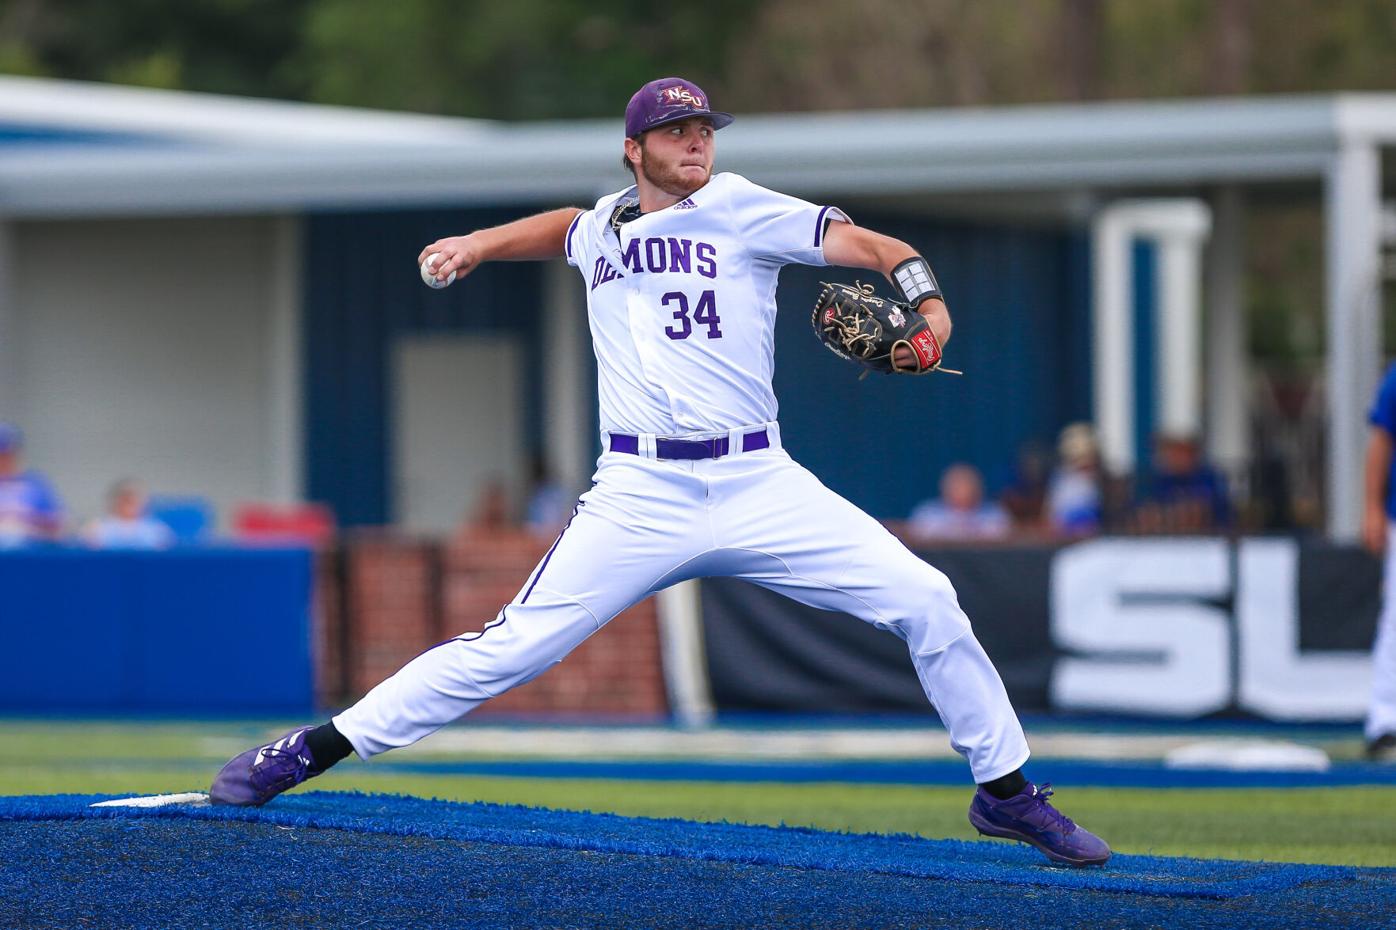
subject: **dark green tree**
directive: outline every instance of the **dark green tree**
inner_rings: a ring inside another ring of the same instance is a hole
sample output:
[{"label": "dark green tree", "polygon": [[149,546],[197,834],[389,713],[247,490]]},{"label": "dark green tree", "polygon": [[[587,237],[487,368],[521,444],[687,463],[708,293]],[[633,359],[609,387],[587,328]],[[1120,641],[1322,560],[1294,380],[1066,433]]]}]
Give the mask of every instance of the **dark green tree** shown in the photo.
[{"label": "dark green tree", "polygon": [[726,46],[749,24],[757,5],[736,0],[710,0],[701,6],[659,5],[631,0],[600,4],[583,0],[512,0],[506,3],[483,0],[403,0],[391,5],[368,0],[317,0],[308,16],[303,44],[291,61],[291,68],[313,101],[508,119],[613,116],[638,85],[654,77],[682,73],[714,92],[722,82]]},{"label": "dark green tree", "polygon": [[305,15],[313,0],[124,0],[118,4],[96,0],[0,0],[0,68],[6,72],[219,93],[295,99],[305,97],[306,88],[293,80],[286,64],[301,45]]}]

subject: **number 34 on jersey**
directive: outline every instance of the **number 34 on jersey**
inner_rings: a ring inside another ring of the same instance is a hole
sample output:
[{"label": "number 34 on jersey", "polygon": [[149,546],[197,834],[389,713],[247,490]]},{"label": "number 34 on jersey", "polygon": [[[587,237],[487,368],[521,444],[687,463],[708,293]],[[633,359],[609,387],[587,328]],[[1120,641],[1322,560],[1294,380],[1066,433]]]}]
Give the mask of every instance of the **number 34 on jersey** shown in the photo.
[{"label": "number 34 on jersey", "polygon": [[[713,280],[717,276],[716,249],[709,243],[674,237],[652,237],[642,240],[637,238],[630,241],[620,256],[622,263],[631,274],[674,272],[694,274]],[[722,338],[715,292],[711,289],[702,291],[691,299],[689,294],[681,291],[671,291],[662,295],[660,302],[672,315],[674,323],[665,327],[665,335],[674,340],[688,339],[695,331],[695,323],[707,329],[699,331],[711,339]],[[590,284],[591,290],[623,276],[606,257],[597,257]]]}]

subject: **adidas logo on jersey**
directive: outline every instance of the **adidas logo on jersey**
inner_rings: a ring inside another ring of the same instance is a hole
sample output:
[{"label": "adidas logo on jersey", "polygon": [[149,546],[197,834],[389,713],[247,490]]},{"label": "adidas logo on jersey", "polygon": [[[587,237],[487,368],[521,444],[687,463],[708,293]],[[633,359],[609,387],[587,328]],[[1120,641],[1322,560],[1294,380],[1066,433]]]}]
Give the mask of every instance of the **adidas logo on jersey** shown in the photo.
[{"label": "adidas logo on jersey", "polygon": [[690,197],[674,205],[674,209],[679,210],[695,209],[698,205]]}]

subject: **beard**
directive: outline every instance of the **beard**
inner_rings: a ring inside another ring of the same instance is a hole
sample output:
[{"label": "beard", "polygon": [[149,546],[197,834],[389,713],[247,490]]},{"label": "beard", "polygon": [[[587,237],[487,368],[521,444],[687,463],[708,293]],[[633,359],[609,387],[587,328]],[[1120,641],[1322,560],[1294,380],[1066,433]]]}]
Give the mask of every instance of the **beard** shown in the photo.
[{"label": "beard", "polygon": [[687,179],[683,170],[677,165],[667,166],[658,164],[656,160],[652,159],[646,149],[642,145],[640,169],[648,182],[668,194],[675,196],[685,196],[694,192],[707,183],[711,176],[711,168],[705,169],[702,179],[696,183]]}]

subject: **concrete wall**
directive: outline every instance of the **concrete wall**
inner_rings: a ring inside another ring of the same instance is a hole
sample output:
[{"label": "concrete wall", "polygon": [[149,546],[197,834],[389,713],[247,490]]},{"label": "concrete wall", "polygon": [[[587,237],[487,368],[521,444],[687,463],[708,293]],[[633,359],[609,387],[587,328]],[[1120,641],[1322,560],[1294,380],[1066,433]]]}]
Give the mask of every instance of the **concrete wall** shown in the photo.
[{"label": "concrete wall", "polygon": [[154,492],[204,494],[217,506],[222,519],[238,501],[294,498],[299,491],[298,232],[296,221],[273,218],[176,219],[14,223],[9,226],[8,370],[0,416],[16,420],[28,434],[28,462],[50,475],[76,518],[97,513],[108,483],[122,476],[140,477]]}]

